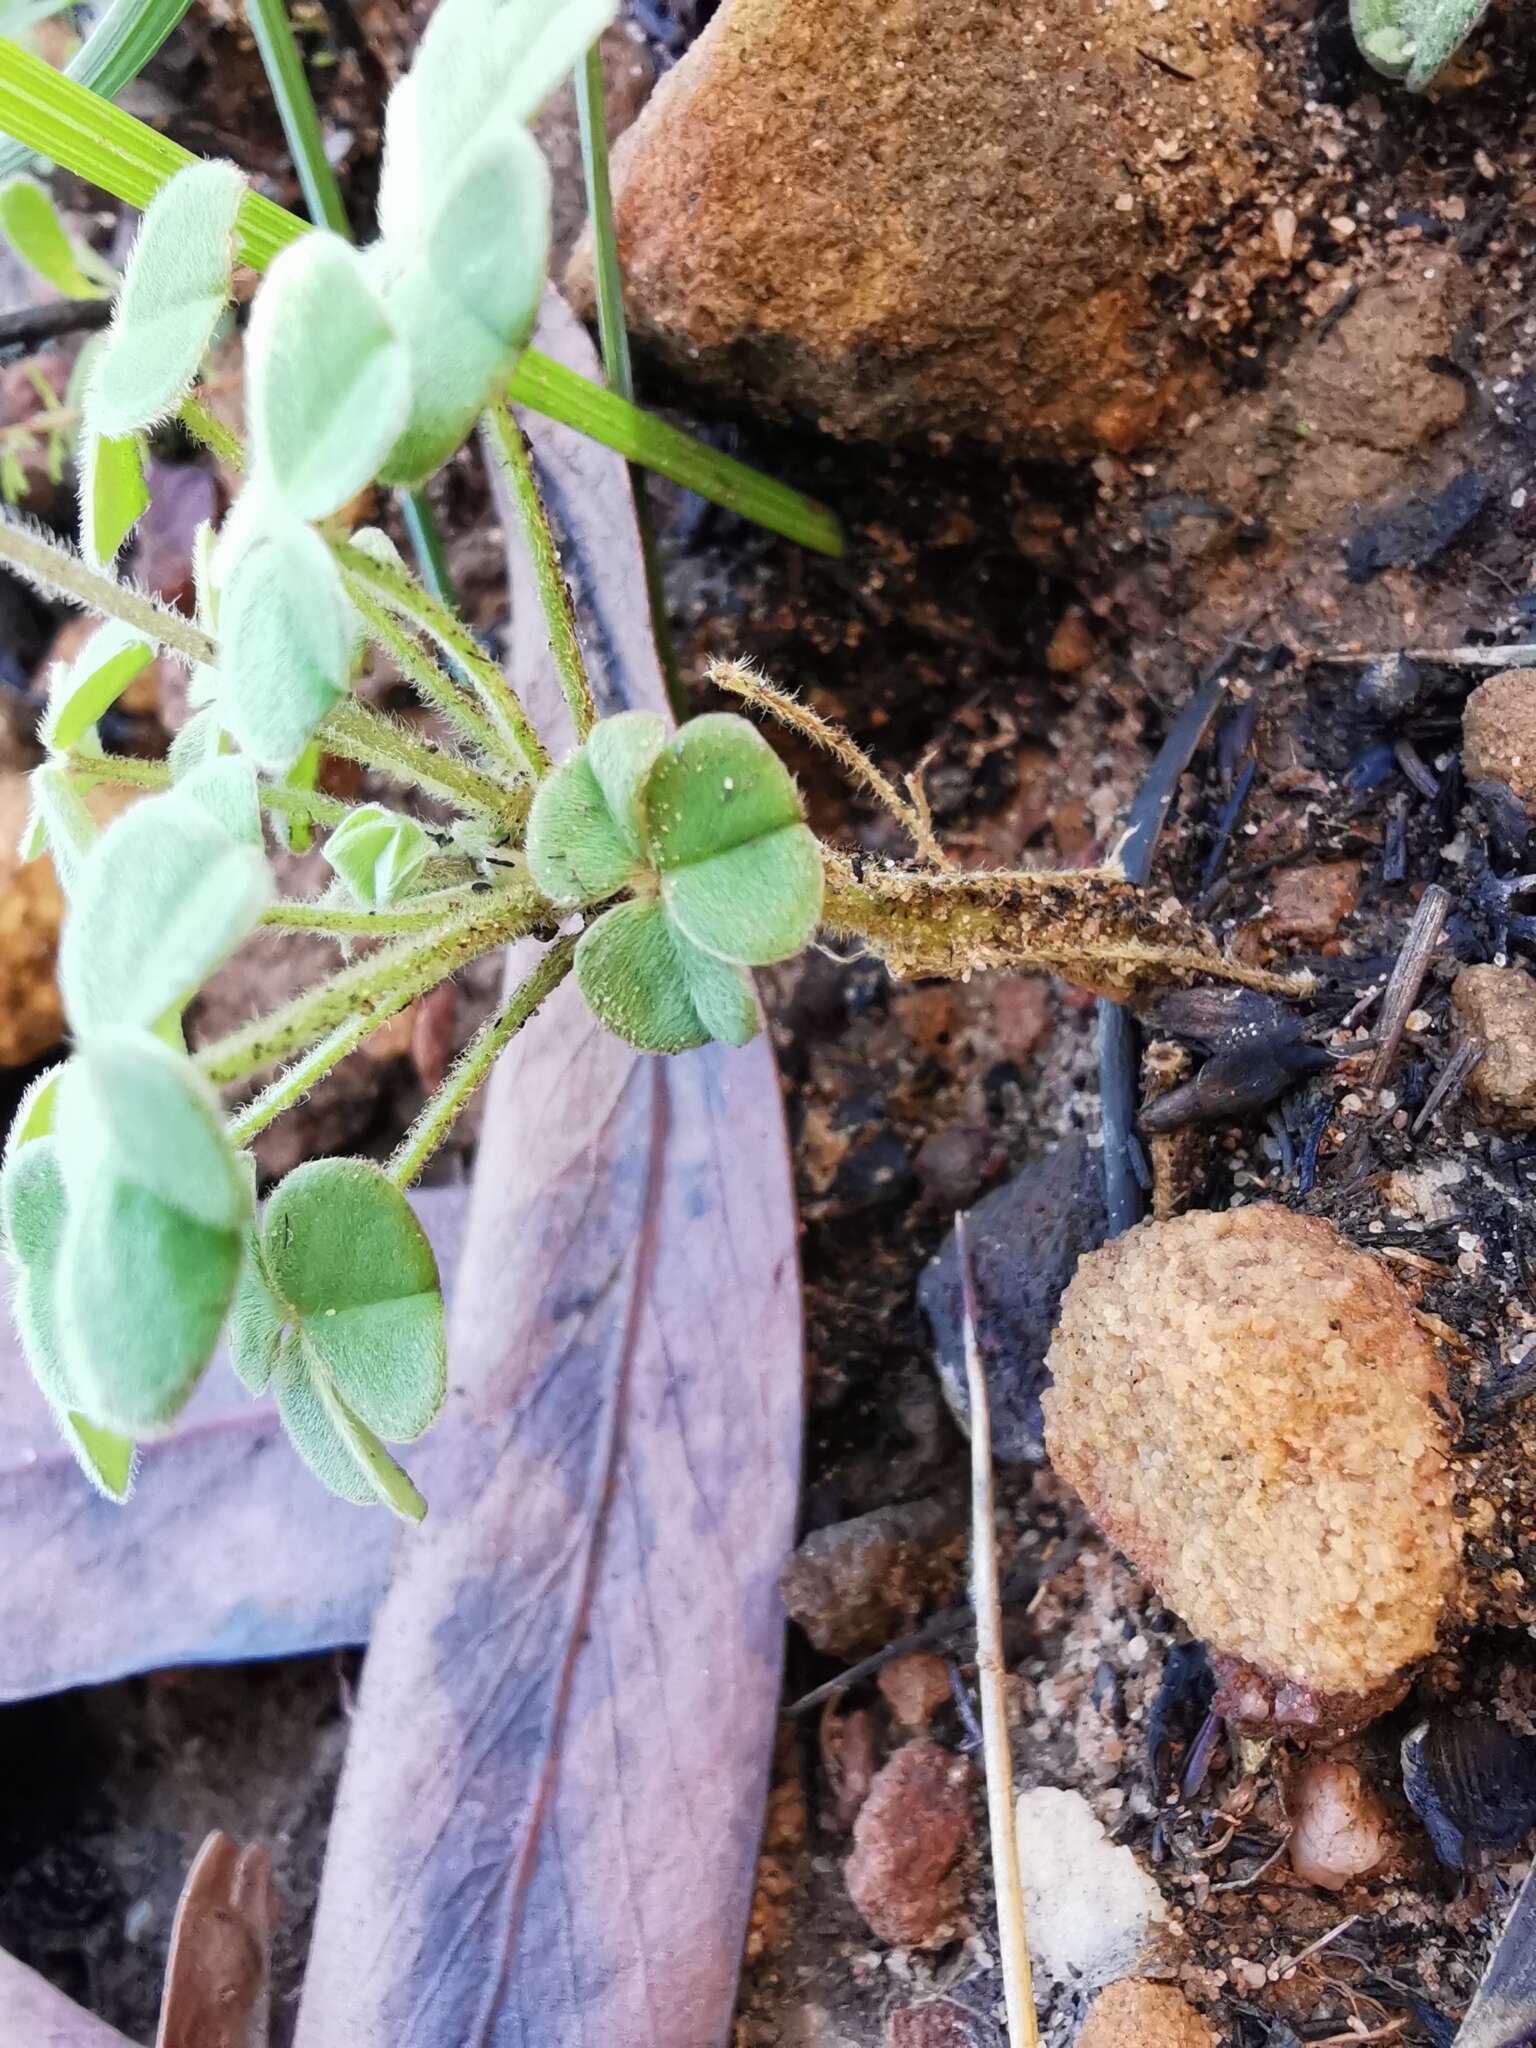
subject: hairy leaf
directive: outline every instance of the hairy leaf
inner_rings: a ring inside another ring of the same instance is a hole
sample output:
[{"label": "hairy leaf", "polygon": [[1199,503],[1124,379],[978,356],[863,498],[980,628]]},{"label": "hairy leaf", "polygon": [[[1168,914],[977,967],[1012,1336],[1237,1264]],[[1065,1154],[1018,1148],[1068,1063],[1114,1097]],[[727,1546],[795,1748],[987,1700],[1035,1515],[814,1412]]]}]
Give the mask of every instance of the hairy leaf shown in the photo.
[{"label": "hairy leaf", "polygon": [[269,772],[285,772],[304,751],[321,721],[346,691],[355,623],[336,565],[320,536],[300,519],[278,516],[244,527],[234,559],[226,566],[221,557],[220,636],[221,711],[226,726],[245,753]]},{"label": "hairy leaf", "polygon": [[[527,830],[526,851],[530,871],[539,888],[558,904],[575,906],[599,901],[634,881],[644,869],[645,859],[627,790],[620,789],[616,806],[598,773],[600,758],[593,745],[609,728],[649,714],[628,714],[626,720],[600,721],[587,745],[545,778],[534,797]],[[610,760],[618,762],[631,735],[636,739],[637,766],[644,772],[644,752],[652,737],[648,724],[642,735],[633,726],[608,744]],[[620,777],[616,766],[612,778],[617,789]],[[650,756],[659,749],[659,731]]]},{"label": "hairy leaf", "polygon": [[148,508],[150,495],[145,477],[143,442],[136,432],[107,437],[85,423],[78,444],[77,464],[80,482],[82,544],[87,558],[100,568],[113,562],[129,532]]},{"label": "hairy leaf", "polygon": [[534,325],[548,267],[551,228],[549,172],[541,150],[527,130],[503,119],[474,140],[457,165],[452,183],[432,215],[426,261],[441,294],[492,336],[510,355],[526,344]]},{"label": "hairy leaf", "polygon": [[296,1340],[282,1347],[274,1378],[279,1410],[293,1447],[323,1485],[340,1498],[358,1506],[388,1505],[407,1520],[420,1521],[427,1505],[410,1480],[375,1437],[330,1387],[323,1371],[312,1363]]},{"label": "hairy leaf", "polygon": [[0,184],[0,232],[26,264],[66,297],[77,299],[99,298],[112,285],[113,273],[87,248],[72,240],[46,190],[28,176],[15,176]]},{"label": "hairy leaf", "polygon": [[432,840],[415,820],[376,804],[361,806],[328,836],[324,849],[325,859],[359,902],[370,907],[383,907],[408,892],[433,854]]},{"label": "hairy leaf", "polygon": [[125,272],[108,344],[95,363],[85,401],[87,425],[97,434],[114,437],[148,427],[173,413],[191,387],[229,300],[235,219],[245,188],[244,176],[230,163],[206,160],[181,170],[163,187],[147,209]]},{"label": "hairy leaf", "polygon": [[823,878],[820,849],[808,826],[790,826],[711,858],[664,872],[661,896],[669,918],[697,946],[723,960],[758,965],[791,957],[809,943],[820,920]]},{"label": "hairy leaf", "polygon": [[361,1423],[394,1441],[412,1441],[436,1418],[447,1388],[442,1296],[433,1251],[403,1194],[371,1162],[328,1158],[302,1166],[286,1177],[267,1204],[260,1229],[264,1273],[295,1331],[307,1368],[332,1387]]},{"label": "hairy leaf", "polygon": [[253,1396],[266,1391],[277,1364],[285,1330],[285,1310],[269,1288],[260,1267],[256,1240],[253,1236],[233,1302],[227,1334],[231,1363],[241,1382]]},{"label": "hairy leaf", "polygon": [[50,750],[62,752],[75,746],[155,657],[156,645],[139,631],[118,620],[108,620],[95,631],[72,662],[56,667],[39,736]]},{"label": "hairy leaf", "polygon": [[756,1006],[737,969],[700,952],[678,933],[656,901],[636,900],[613,906],[584,932],[577,948],[575,964],[578,986],[595,1016],[626,1043],[644,1052],[675,1053],[703,1045],[714,1035],[742,1044],[757,1030]]},{"label": "hairy leaf", "polygon": [[232,840],[261,851],[264,847],[258,779],[251,763],[237,756],[215,756],[188,768],[177,780],[177,794],[206,811]]},{"label": "hairy leaf", "polygon": [[272,894],[271,876],[259,849],[232,835],[205,804],[177,789],[129,808],[94,842],[83,863],[59,951],[59,981],[67,1015],[78,1034],[116,1023],[150,1027],[174,1006],[185,1002],[207,976],[248,936]]},{"label": "hairy leaf", "polygon": [[1403,79],[1411,90],[1424,91],[1487,14],[1489,0],[1351,0],[1351,22],[1360,48],[1374,68],[1392,78]]},{"label": "hairy leaf", "polygon": [[29,777],[30,816],[18,853],[24,861],[49,853],[62,889],[71,900],[77,892],[86,856],[99,835],[96,821],[66,768],[48,761]]},{"label": "hairy leaf", "polygon": [[407,422],[379,471],[382,482],[413,488],[434,474],[463,442],[495,387],[510,368],[512,352],[480,322],[444,298],[440,283],[423,261],[402,271],[392,267],[392,252],[386,247],[373,253],[374,280],[382,293],[392,325],[408,349],[411,366],[411,407]]},{"label": "hairy leaf", "polygon": [[297,517],[312,521],[335,513],[372,479],[407,422],[411,395],[411,366],[407,348],[396,336],[360,256],[339,235],[316,230],[278,255],[257,295],[247,334],[246,352],[253,487],[274,490]]}]

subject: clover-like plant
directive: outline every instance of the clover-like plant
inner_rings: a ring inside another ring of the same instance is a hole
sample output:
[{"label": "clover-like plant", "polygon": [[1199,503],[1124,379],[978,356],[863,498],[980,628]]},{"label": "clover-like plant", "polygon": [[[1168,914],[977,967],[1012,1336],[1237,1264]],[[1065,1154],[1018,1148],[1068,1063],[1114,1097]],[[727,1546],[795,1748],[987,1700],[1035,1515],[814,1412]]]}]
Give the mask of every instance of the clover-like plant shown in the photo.
[{"label": "clover-like plant", "polygon": [[1376,70],[1416,91],[1425,91],[1486,15],[1491,0],[1351,0],[1351,23],[1361,51]]},{"label": "clover-like plant", "polygon": [[[361,252],[324,230],[286,246],[257,288],[245,336],[248,436],[242,444],[205,406],[197,383],[208,348],[232,317],[232,261],[248,196],[233,166],[198,163],[171,179],[147,209],[85,397],[79,557],[14,519],[0,522],[0,559],[107,621],[52,681],[24,851],[51,854],[70,900],[58,967],[73,1054],[24,1101],[0,1168],[0,1233],[15,1274],[15,1319],[38,1382],[86,1474],[113,1499],[127,1495],[137,1443],[171,1426],[225,1336],[235,1369],[253,1392],[271,1391],[297,1451],[343,1498],[419,1517],[422,1498],[385,1446],[415,1440],[438,1413],[446,1383],[441,1292],[433,1256],[404,1196],[499,1055],[569,973],[601,1023],[647,1054],[746,1041],[759,1023],[748,970],[797,954],[821,926],[861,941],[903,973],[955,974],[1033,959],[1111,994],[1200,972],[1271,981],[1225,960],[1205,933],[1107,868],[1075,875],[959,873],[935,843],[919,785],[902,794],[847,737],[743,667],[719,668],[713,680],[831,752],[914,840],[911,865],[839,855],[816,840],[792,777],[760,733],[737,714],[713,712],[672,729],[649,712],[599,719],[528,448],[506,396],[543,287],[549,239],[548,178],[526,122],[610,16],[612,0],[441,0],[388,109],[380,239]],[[479,422],[524,528],[577,746],[558,766],[514,689],[462,619],[418,582],[381,531],[348,531],[344,508],[373,482],[420,483]],[[250,1143],[378,1028],[470,960],[529,936],[544,941],[534,966],[469,1042],[387,1163],[320,1159],[260,1194]],[[147,437],[174,415],[243,480],[222,526],[198,537],[196,618],[166,612],[107,571],[143,509]],[[189,1054],[181,1018],[203,982],[257,932],[327,934],[340,949],[335,973],[270,1013]],[[155,653],[187,665],[192,713],[162,763],[108,754],[97,723]],[[437,720],[433,739],[375,711],[353,689],[367,647],[386,653]],[[334,880],[315,900],[279,896],[267,846],[319,837]],[[401,806],[338,801],[317,786],[322,755],[346,757],[405,793]],[[139,794],[103,831],[85,798],[103,783]],[[230,1110],[221,1089],[260,1087]]]}]

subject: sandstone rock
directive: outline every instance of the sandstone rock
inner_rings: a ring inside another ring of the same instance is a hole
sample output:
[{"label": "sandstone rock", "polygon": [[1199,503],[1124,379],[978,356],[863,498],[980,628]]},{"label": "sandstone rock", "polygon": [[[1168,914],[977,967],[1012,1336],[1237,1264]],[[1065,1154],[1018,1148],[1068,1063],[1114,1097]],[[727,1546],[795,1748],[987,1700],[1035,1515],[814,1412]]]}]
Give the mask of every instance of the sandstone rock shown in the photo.
[{"label": "sandstone rock", "polygon": [[1457,1576],[1460,1534],[1451,1509],[1443,1364],[1394,1279],[1323,1220],[1259,1204],[1144,1224],[1084,1259],[1066,1295],[1049,1362],[1055,1384],[1045,1396],[1047,1440],[1056,1468],[1076,1487],[1110,1536],[1215,1653],[1246,1660],[1281,1684],[1326,1696],[1330,1721],[1352,1700],[1366,1713],[1406,1667],[1429,1654]]},{"label": "sandstone rock", "polygon": [[970,1763],[930,1742],[915,1742],[900,1750],[877,1774],[854,1828],[855,1847],[844,1868],[850,1896],[874,1933],[885,1942],[921,1948],[938,1946],[955,1935],[964,1904],[972,1839],[974,1775]]},{"label": "sandstone rock", "polygon": [[881,1670],[877,1683],[899,1727],[914,1732],[928,1729],[934,1715],[951,1697],[948,1668],[943,1659],[929,1652],[918,1652],[893,1660]]},{"label": "sandstone rock", "polygon": [[1385,1810],[1356,1765],[1345,1758],[1318,1753],[1302,1760],[1286,1786],[1286,1803],[1291,1822],[1288,1852],[1292,1868],[1303,1881],[1335,1892],[1381,1868],[1396,1847]]},{"label": "sandstone rock", "polygon": [[[1029,1164],[1004,1186],[985,1196],[967,1215],[966,1225],[977,1298],[979,1347],[989,1389],[994,1453],[1003,1462],[1042,1462],[1044,1454],[1040,1399],[1047,1378],[1046,1358],[1061,1296],[1083,1253],[1101,1242],[1106,1228],[1100,1163],[1081,1136],[1071,1136],[1043,1160]],[[937,1367],[944,1395],[962,1428],[968,1427],[969,1405],[962,1338],[958,1263],[952,1233],[922,1275],[917,1295],[933,1329]]]},{"label": "sandstone rock", "polygon": [[1078,2048],[1216,2048],[1217,2037],[1203,2017],[1196,2012],[1176,1988],[1139,1979],[1127,1979],[1106,1988],[1095,2002],[1078,2038]]},{"label": "sandstone rock", "polygon": [[893,2013],[887,2023],[886,2048],[994,2048],[1000,2037],[989,2022],[947,2000],[936,2000],[919,2006],[907,2008]]},{"label": "sandstone rock", "polygon": [[1335,936],[1342,922],[1358,905],[1361,865],[1352,859],[1281,869],[1274,877],[1270,891],[1270,908],[1264,920],[1267,932],[1274,936],[1287,936],[1318,945]]},{"label": "sandstone rock", "polygon": [[1015,1803],[1028,1936],[1034,1962],[1042,1973],[1057,1982],[1090,1989],[1121,1977],[1142,1962],[1166,1913],[1159,1888],[1126,1845],[1113,1843],[1081,1793],[1044,1787],[1024,1791]]},{"label": "sandstone rock", "polygon": [[1481,965],[1462,970],[1452,987],[1452,1006],[1457,1023],[1467,1038],[1481,1047],[1484,1055],[1472,1070],[1467,1086],[1469,1096],[1486,1115],[1509,1129],[1536,1130],[1536,979],[1516,968]]},{"label": "sandstone rock", "polygon": [[948,1505],[932,1499],[884,1508],[814,1532],[804,1539],[784,1567],[780,1584],[786,1609],[820,1651],[849,1660],[874,1652],[909,1629],[928,1601],[954,1593],[964,1542],[961,1520]]},{"label": "sandstone rock", "polygon": [[1468,781],[1502,783],[1512,790],[1531,818],[1536,819],[1536,670],[1516,669],[1495,674],[1471,693],[1463,710],[1463,770]]},{"label": "sandstone rock", "polygon": [[[632,323],[676,363],[707,380],[851,434],[967,433],[1054,453],[1132,448],[1215,386],[1165,292],[1194,243],[1250,189],[1262,62],[1256,1],[1167,0],[1160,12],[1047,0],[1031,7],[921,7],[916,0],[729,0],[614,153],[619,233]],[[589,265],[579,257],[569,282],[579,301],[590,294]]]}]

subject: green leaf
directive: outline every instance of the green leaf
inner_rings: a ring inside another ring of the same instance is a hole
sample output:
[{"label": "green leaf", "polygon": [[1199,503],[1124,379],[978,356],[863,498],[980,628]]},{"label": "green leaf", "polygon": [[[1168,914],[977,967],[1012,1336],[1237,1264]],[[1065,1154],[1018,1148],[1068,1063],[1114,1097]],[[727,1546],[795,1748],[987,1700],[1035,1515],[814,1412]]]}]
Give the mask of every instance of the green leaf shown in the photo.
[{"label": "green leaf", "polygon": [[[132,81],[158,51],[187,12],[191,0],[113,0],[64,67],[68,80],[109,101]],[[0,176],[19,169],[31,159],[32,151],[16,143],[0,139]],[[58,10],[46,0],[41,0],[29,10],[37,16]]]},{"label": "green leaf", "polygon": [[418,822],[375,803],[358,808],[330,834],[324,848],[325,858],[359,903],[375,908],[386,906],[408,892],[433,853],[432,842]]},{"label": "green leaf", "polygon": [[33,771],[29,779],[31,810],[27,831],[18,850],[23,861],[48,853],[65,896],[73,899],[78,889],[85,859],[100,835],[97,823],[68,772],[61,766],[50,762]]},{"label": "green leaf", "polygon": [[656,902],[629,901],[608,909],[583,933],[575,952],[575,975],[585,1001],[601,1023],[621,1039],[643,1051],[672,1054],[708,1043],[711,1031],[696,1009],[670,927]]},{"label": "green leaf", "polygon": [[813,935],[820,916],[823,884],[819,847],[807,827],[793,779],[760,733],[743,719],[723,712],[690,720],[664,748],[644,785],[643,802],[648,852],[662,879],[662,895],[669,917],[694,944],[724,960],[764,965],[800,951]]},{"label": "green leaf", "polygon": [[255,769],[249,761],[231,754],[214,757],[190,769],[178,779],[176,793],[206,811],[233,841],[265,851],[259,790]]},{"label": "green leaf", "polygon": [[[664,740],[662,721],[653,714],[633,713],[599,723],[586,745],[541,782],[531,807],[525,847],[530,872],[540,889],[559,905],[595,903],[636,882],[646,865],[636,820],[632,791],[624,775],[629,766],[642,776]],[[611,726],[626,729],[598,745]],[[618,800],[616,805],[604,785],[605,776]]]},{"label": "green leaf", "polygon": [[422,261],[399,271],[390,248],[384,244],[366,255],[392,325],[408,349],[411,366],[411,409],[405,426],[379,471],[381,481],[407,489],[422,484],[446,462],[463,442],[515,356],[479,322],[445,299],[437,278]]},{"label": "green leaf", "polygon": [[212,161],[193,164],[172,178],[149,205],[125,272],[108,345],[98,359],[86,395],[86,421],[95,433],[115,437],[151,426],[174,412],[194,381],[230,295],[235,221],[245,189],[244,176],[230,163]]},{"label": "green leaf", "polygon": [[1351,22],[1359,47],[1373,67],[1388,77],[1404,80],[1411,90],[1424,91],[1483,19],[1489,0],[1351,0]]},{"label": "green leaf", "polygon": [[396,1442],[414,1439],[435,1419],[447,1391],[443,1306],[434,1254],[409,1204],[379,1168],[366,1161],[329,1159],[308,1163],[287,1176],[268,1201],[261,1225],[261,1251],[266,1278],[295,1329],[307,1361],[367,1427]]},{"label": "green leaf", "polygon": [[441,293],[507,348],[507,366],[532,333],[547,274],[550,239],[550,179],[544,156],[527,130],[503,120],[476,138],[457,164],[452,183],[432,214],[426,261]]},{"label": "green leaf", "polygon": [[155,659],[156,643],[120,620],[109,620],[95,631],[71,664],[56,666],[39,738],[52,752],[64,752],[75,746],[105,712],[115,704],[134,679]]},{"label": "green leaf", "polygon": [[62,1069],[54,1068],[34,1078],[26,1087],[19,1101],[5,1142],[4,1162],[0,1162],[0,1170],[24,1144],[33,1139],[51,1135],[53,1131],[58,1086]]},{"label": "green leaf", "polygon": [[231,836],[204,805],[175,789],[126,810],[95,842],[83,862],[59,952],[59,983],[67,1014],[78,1035],[117,1023],[152,1027],[169,1010],[184,1003],[207,976],[247,937],[272,896],[270,875],[260,850]]},{"label": "green leaf", "polygon": [[259,1248],[253,1235],[235,1294],[227,1333],[232,1366],[252,1396],[265,1392],[278,1362],[285,1326],[284,1310],[270,1290],[260,1269]]},{"label": "green leaf", "polygon": [[137,1463],[137,1447],[132,1439],[95,1424],[80,1412],[71,1410],[55,1416],[68,1445],[86,1476],[105,1497],[118,1504],[126,1502],[132,1493]]},{"label": "green leaf", "polygon": [[173,784],[179,785],[193,772],[220,757],[222,746],[221,715],[216,704],[210,704],[194,713],[171,740],[166,757]]},{"label": "green leaf", "polygon": [[427,1506],[416,1488],[375,1437],[306,1360],[297,1341],[289,1340],[283,1347],[274,1379],[279,1411],[295,1449],[322,1484],[342,1498],[361,1506],[386,1504],[406,1519],[420,1522]]},{"label": "green leaf", "polygon": [[315,521],[335,513],[372,479],[405,426],[411,404],[411,365],[408,350],[395,334],[361,257],[336,234],[317,231],[278,255],[257,295],[247,335],[246,354],[253,475],[302,519]]},{"label": "green leaf", "polygon": [[80,485],[82,546],[89,561],[101,568],[113,562],[129,532],[148,508],[149,494],[144,472],[142,439],[135,432],[115,437],[103,436],[88,424],[82,430],[76,459]]},{"label": "green leaf", "polygon": [[221,559],[220,666],[224,722],[243,751],[269,772],[284,773],[301,756],[323,719],[345,693],[350,665],[354,617],[331,553],[311,526],[274,508],[258,507],[259,515],[239,529],[240,547],[231,562]]},{"label": "green leaf", "polygon": [[64,296],[75,299],[99,298],[113,281],[113,273],[90,251],[74,243],[46,191],[30,177],[18,176],[0,183],[0,231],[24,262]]},{"label": "green leaf", "polygon": [[188,1061],[145,1032],[105,1031],[92,1038],[66,1069],[59,1089],[58,1143],[68,1210],[58,1252],[55,1293],[60,1360],[79,1411],[98,1424],[139,1435],[167,1425],[183,1405],[213,1353],[239,1277],[251,1204],[249,1177],[225,1132],[217,1099]]},{"label": "green leaf", "polygon": [[674,950],[692,1006],[702,1027],[712,1039],[734,1045],[743,1045],[756,1035],[759,1024],[757,1005],[750,981],[740,968],[697,947],[668,920]]}]

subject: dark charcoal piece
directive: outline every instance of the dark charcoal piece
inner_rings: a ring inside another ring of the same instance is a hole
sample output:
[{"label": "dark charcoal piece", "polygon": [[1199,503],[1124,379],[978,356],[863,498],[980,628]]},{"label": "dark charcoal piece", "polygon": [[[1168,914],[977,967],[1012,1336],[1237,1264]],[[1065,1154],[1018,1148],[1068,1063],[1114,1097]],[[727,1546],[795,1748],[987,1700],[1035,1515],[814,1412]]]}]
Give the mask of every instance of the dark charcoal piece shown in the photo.
[{"label": "dark charcoal piece", "polygon": [[1346,554],[1346,570],[1350,582],[1363,583],[1390,566],[1424,566],[1449,549],[1489,501],[1490,485],[1474,471],[1466,469],[1453,479],[1436,497],[1428,501],[1411,499],[1392,508],[1360,530],[1349,542]]},{"label": "dark charcoal piece", "polygon": [[1379,717],[1390,720],[1411,708],[1423,691],[1428,678],[1423,667],[1406,655],[1394,653],[1368,667],[1356,683],[1355,694],[1361,705]]},{"label": "dark charcoal piece", "polygon": [[[1061,1296],[1082,1254],[1103,1243],[1107,1230],[1100,1164],[1081,1136],[1073,1135],[1048,1157],[1031,1165],[968,1212],[966,1223],[978,1304],[978,1341],[989,1387],[994,1453],[1004,1463],[1042,1463],[1045,1457],[1039,1393],[1049,1382],[1045,1361]],[[934,1332],[937,1368],[946,1400],[964,1428],[968,1413],[958,1267],[952,1232],[919,1281],[918,1298]]]},{"label": "dark charcoal piece", "polygon": [[1225,1051],[1206,1061],[1194,1078],[1151,1102],[1138,1117],[1142,1131],[1156,1136],[1192,1124],[1238,1120],[1265,1107],[1286,1091],[1297,1078],[1329,1064],[1329,1054],[1321,1048],[1301,1043],[1260,1039],[1249,1047]]},{"label": "dark charcoal piece", "polygon": [[1514,1849],[1536,1823],[1536,1738],[1521,1736],[1488,1714],[1457,1717],[1444,1713],[1417,1725],[1403,1740],[1401,1755],[1405,1794],[1424,1825],[1440,1861],[1455,1869],[1478,1868],[1499,1852]]},{"label": "dark charcoal piece", "polygon": [[1297,1020],[1280,1004],[1259,992],[1235,987],[1213,986],[1172,991],[1155,1000],[1142,1015],[1149,1032],[1185,1041],[1211,1054],[1253,1046],[1259,1042],[1282,1043],[1296,1042],[1299,1031]]},{"label": "dark charcoal piece", "polygon": [[1454,2038],[1456,2048],[1530,2048],[1536,2041],[1536,1873],[1526,1878],[1480,1986]]}]

